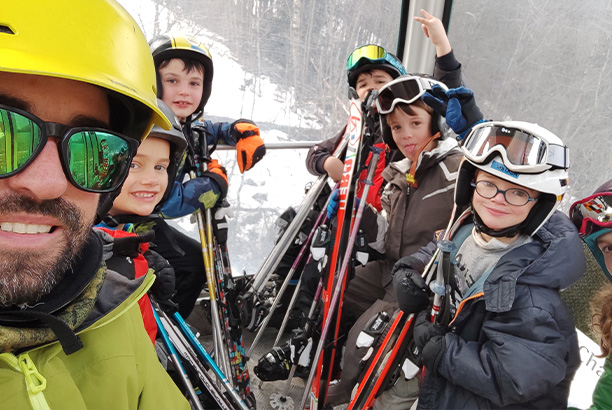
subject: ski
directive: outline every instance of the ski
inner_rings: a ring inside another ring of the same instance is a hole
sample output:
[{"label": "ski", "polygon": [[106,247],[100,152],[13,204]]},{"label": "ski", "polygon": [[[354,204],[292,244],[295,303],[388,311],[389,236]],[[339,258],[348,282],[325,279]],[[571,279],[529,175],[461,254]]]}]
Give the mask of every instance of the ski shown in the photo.
[{"label": "ski", "polygon": [[358,409],[371,409],[377,397],[382,393],[381,388],[386,385],[396,369],[399,362],[404,359],[409,339],[409,331],[414,318],[414,314],[408,315],[400,310],[397,310],[392,319],[384,336],[383,340],[377,348],[377,352],[375,356],[369,360],[369,366],[358,384],[358,388],[354,396],[349,403],[347,410]]},{"label": "ski", "polygon": [[[327,220],[327,206],[329,203],[330,199],[329,197],[319,214],[307,238],[304,242],[298,254],[285,278],[281,287],[278,291],[265,319],[260,326],[258,331],[249,349],[248,356],[250,356],[262,336],[284,293],[300,263],[310,245],[312,239],[317,229],[321,224],[325,224]],[[293,304],[299,291],[300,282],[298,282],[290,303],[285,316],[288,319]],[[283,325],[279,332],[280,335],[284,329]],[[285,318],[282,323],[286,324]],[[276,346],[276,341],[274,346]]]},{"label": "ski", "polygon": [[[250,331],[257,329],[264,318],[259,316],[256,304],[260,303],[259,296],[263,291],[267,282],[291,244],[308,215],[312,207],[327,184],[328,175],[320,175],[310,188],[301,203],[295,216],[262,265],[245,287],[246,291],[238,297],[238,301],[242,322]],[[345,149],[349,142],[348,138],[349,134],[345,134],[345,136],[340,142],[334,151],[333,155],[339,157]]]},{"label": "ski", "polygon": [[[339,322],[341,311],[341,300],[343,295],[346,275],[351,257],[352,243],[355,239],[359,221],[365,205],[365,200],[360,203],[356,218],[353,213],[355,188],[353,178],[359,171],[359,155],[361,150],[364,127],[362,104],[358,99],[351,99],[350,115],[346,129],[349,141],[344,162],[344,170],[339,190],[340,197],[334,246],[328,273],[327,283],[322,292],[323,310],[323,327],[312,364],[311,370],[299,408],[305,408],[310,397],[309,408],[313,410],[317,408],[319,400],[324,403],[328,385],[332,375],[334,357],[338,330],[337,325],[330,346],[326,351],[325,360],[321,354],[327,338],[331,323],[335,318]],[[371,181],[379,155],[372,158],[367,180]],[[343,261],[339,259],[341,249],[346,249]],[[336,276],[336,270],[341,261],[342,266]],[[366,196],[370,185],[366,185],[364,191]],[[338,315],[334,318],[334,312],[338,305]],[[355,229],[351,230],[353,223]]]},{"label": "ski", "polygon": [[[233,386],[237,388],[241,399],[249,403],[248,407],[243,403],[244,407],[254,409],[256,405],[254,395],[251,391],[246,357],[242,337],[242,331],[238,317],[236,301],[237,291],[232,275],[226,241],[226,235],[220,235],[227,232],[225,217],[215,221],[214,228],[211,209],[198,209],[196,215],[210,299],[212,326],[216,358],[224,374],[230,375]],[[210,153],[207,145],[205,132],[196,132],[189,146],[190,160],[193,169],[189,172],[191,177],[201,176],[206,169]],[[225,201],[217,210],[230,205]],[[200,350],[198,346],[194,346],[195,350]],[[187,327],[185,332],[190,331]]]},{"label": "ski", "polygon": [[248,359],[243,341],[242,330],[240,326],[240,321],[236,311],[236,287],[232,276],[228,252],[226,243],[219,244],[215,240],[215,262],[218,284],[217,289],[220,308],[219,312],[229,356],[231,374],[234,385],[239,391],[243,399],[251,404],[255,404],[254,394],[251,392],[249,370],[247,365]]},{"label": "ski", "polygon": [[[227,397],[220,392],[213,379],[204,368],[182,334],[181,329],[176,326],[162,309],[154,302],[152,302],[157,323],[165,345],[172,351],[176,353],[177,363],[183,371],[186,371],[185,367],[188,367],[196,376],[204,390],[209,393],[220,409],[227,410],[231,410],[235,408],[230,402]],[[216,363],[208,355],[209,360],[207,363],[210,367],[218,369]],[[217,376],[222,383],[227,380],[219,369]],[[232,386],[228,382],[223,384],[225,388],[233,390]],[[200,406],[194,403],[195,407],[199,409]],[[185,364],[181,364],[181,357]],[[200,403],[200,399],[196,397],[198,403]],[[245,410],[249,408],[245,407]]]}]

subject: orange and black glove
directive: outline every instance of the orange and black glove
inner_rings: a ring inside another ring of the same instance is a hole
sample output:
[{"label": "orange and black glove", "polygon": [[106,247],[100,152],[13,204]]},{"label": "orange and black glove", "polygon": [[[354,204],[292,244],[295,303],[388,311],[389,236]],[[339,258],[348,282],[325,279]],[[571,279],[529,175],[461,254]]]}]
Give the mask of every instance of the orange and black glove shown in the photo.
[{"label": "orange and black glove", "polygon": [[266,152],[265,146],[260,134],[258,126],[252,121],[244,119],[239,119],[231,125],[230,133],[236,142],[237,160],[239,168],[241,173],[252,168],[258,162],[262,159]]}]

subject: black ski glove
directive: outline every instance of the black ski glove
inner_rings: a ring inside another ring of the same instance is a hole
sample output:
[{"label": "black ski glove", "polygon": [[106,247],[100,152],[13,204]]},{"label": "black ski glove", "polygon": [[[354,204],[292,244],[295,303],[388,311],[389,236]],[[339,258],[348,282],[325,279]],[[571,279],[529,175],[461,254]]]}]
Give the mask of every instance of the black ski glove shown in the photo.
[{"label": "black ski glove", "polygon": [[413,335],[418,351],[424,353],[424,348],[429,341],[437,337],[443,337],[446,331],[443,327],[441,327],[430,321],[430,312],[427,310],[423,310],[418,315],[415,321],[415,325]]},{"label": "black ski glove", "polygon": [[398,266],[397,262],[393,269],[393,283],[399,307],[406,313],[417,313],[427,308],[430,302],[425,281],[417,271],[408,267]]},{"label": "black ski glove", "polygon": [[465,87],[451,89],[445,92],[443,88],[438,85],[433,85],[431,92],[425,92],[422,97],[423,101],[434,109],[438,113],[446,118],[446,122],[458,136],[459,141],[463,139],[471,129],[475,125],[483,121],[483,115],[479,108],[476,104],[473,92]]},{"label": "black ski glove", "polygon": [[114,238],[113,243],[113,254],[123,256],[129,257],[133,259],[137,258],[140,252],[140,244],[151,242],[155,236],[155,232],[151,230],[140,235],[117,238]]},{"label": "black ski glove", "polygon": [[149,268],[153,269],[156,279],[151,288],[151,293],[158,302],[162,302],[168,300],[173,296],[175,288],[175,275],[174,270],[168,261],[156,252],[149,249],[144,254],[144,256],[147,261]]},{"label": "black ski glove", "polygon": [[422,352],[421,357],[421,361],[425,368],[433,374],[437,375],[439,366],[443,356],[445,349],[445,337],[442,335],[438,335],[431,338],[425,345]]}]

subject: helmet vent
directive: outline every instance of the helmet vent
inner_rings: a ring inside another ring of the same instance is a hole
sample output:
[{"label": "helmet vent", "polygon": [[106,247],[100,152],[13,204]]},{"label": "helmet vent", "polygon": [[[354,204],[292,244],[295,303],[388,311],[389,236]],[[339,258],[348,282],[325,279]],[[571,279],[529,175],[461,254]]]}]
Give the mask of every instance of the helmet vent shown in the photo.
[{"label": "helmet vent", "polygon": [[12,34],[14,35],[15,33],[13,29],[8,26],[0,24],[0,33]]}]

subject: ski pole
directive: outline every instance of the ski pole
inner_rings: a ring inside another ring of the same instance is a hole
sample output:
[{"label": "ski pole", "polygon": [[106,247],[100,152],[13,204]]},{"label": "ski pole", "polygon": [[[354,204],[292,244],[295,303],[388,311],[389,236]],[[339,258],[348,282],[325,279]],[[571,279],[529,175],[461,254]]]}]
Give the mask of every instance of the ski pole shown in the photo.
[{"label": "ski pole", "polygon": [[[281,402],[286,403],[286,409],[293,409],[293,399],[288,396],[293,377],[297,369],[298,363],[292,363],[289,375],[282,393],[275,393],[270,396],[270,401]],[[314,318],[317,306],[321,296],[323,287],[323,279],[320,277],[316,292],[308,314],[306,323],[304,329],[304,336],[307,340],[310,338],[312,329],[312,322]],[[280,330],[273,347],[277,346],[282,334]],[[281,330],[283,330],[284,326],[281,326]]]},{"label": "ski pole", "polygon": [[[280,288],[268,313],[256,335],[247,354],[249,358],[255,347],[258,343],[271,318],[279,303],[280,299],[284,293],[294,273],[297,269],[311,242],[317,227],[321,224],[325,223],[327,219],[327,207],[331,199],[331,194],[326,201],[315,222],[313,227],[295,259]],[[294,293],[294,296],[299,289],[299,283]],[[292,301],[295,299],[293,296]],[[336,186],[337,189],[338,184]]]},{"label": "ski pole", "polygon": [[[250,410],[249,408],[228,379],[216,363],[200,343],[187,324],[177,311],[175,312],[172,317],[176,322],[183,333],[185,334],[188,341],[199,357],[203,358],[217,376],[222,383],[226,390],[230,395],[235,403],[239,405],[244,410]],[[178,337],[184,337],[180,333]]]},{"label": "ski pole", "polygon": [[[171,325],[168,328],[169,334],[182,344],[181,346],[187,356],[201,357],[211,369],[235,403],[243,410],[250,410],[231,383],[217,364],[195,336],[185,321],[177,311],[172,316],[180,331],[178,331],[172,327],[170,317],[162,310],[160,310],[160,319]],[[202,370],[199,366],[196,370]],[[233,406],[228,409],[232,410]]]},{"label": "ski pole", "polygon": [[[308,378],[300,405],[301,410],[305,408],[315,374],[324,344],[332,322],[331,317],[333,316],[337,303],[339,306],[339,299],[343,290],[344,279],[347,273],[352,251],[352,244],[354,244],[366,201],[369,189],[372,184],[373,176],[380,156],[381,150],[374,152],[369,165],[368,173],[362,195],[362,199],[359,204],[357,212],[352,225],[347,246],[332,297],[327,319],[323,325],[323,328],[313,361],[314,368],[312,368]],[[332,360],[328,366],[333,366],[333,355]],[[332,343],[336,343],[335,339]],[[327,395],[325,390],[324,395]]]},{"label": "ski pole", "polygon": [[170,361],[179,375],[179,377],[184,386],[186,391],[197,410],[204,410],[204,409],[182,364],[178,357],[178,353],[170,341],[168,334],[158,315],[154,305],[153,313],[162,341],[168,352]]},{"label": "ski pole", "polygon": [[[442,299],[447,294],[446,286],[450,272],[450,254],[456,245],[450,240],[450,232],[454,221],[457,208],[457,204],[454,204],[449,223],[445,231],[442,239],[438,243],[438,249],[436,252],[438,263],[436,274],[436,279],[431,286],[434,296],[431,314],[431,321],[434,322],[440,311]],[[449,304],[448,299],[444,303]]]},{"label": "ski pole", "polygon": [[[296,215],[266,259],[263,264],[254,276],[251,286],[255,293],[260,293],[265,284],[274,270],[278,265],[282,256],[290,246],[291,242],[301,227],[309,211],[327,182],[328,175],[320,175],[317,179],[306,195],[301,204]],[[339,157],[348,144],[348,138],[344,138],[335,150],[332,156]]]},{"label": "ski pole", "polygon": [[[219,312],[217,303],[216,280],[210,256],[209,248],[202,215],[202,210],[198,209],[195,214],[199,233],[208,288],[210,297],[211,315],[213,327],[213,334],[214,350],[225,372],[229,372],[229,365],[227,355],[225,355],[222,348],[223,344]],[[195,178],[195,174],[192,170],[190,173],[191,178]]]}]

